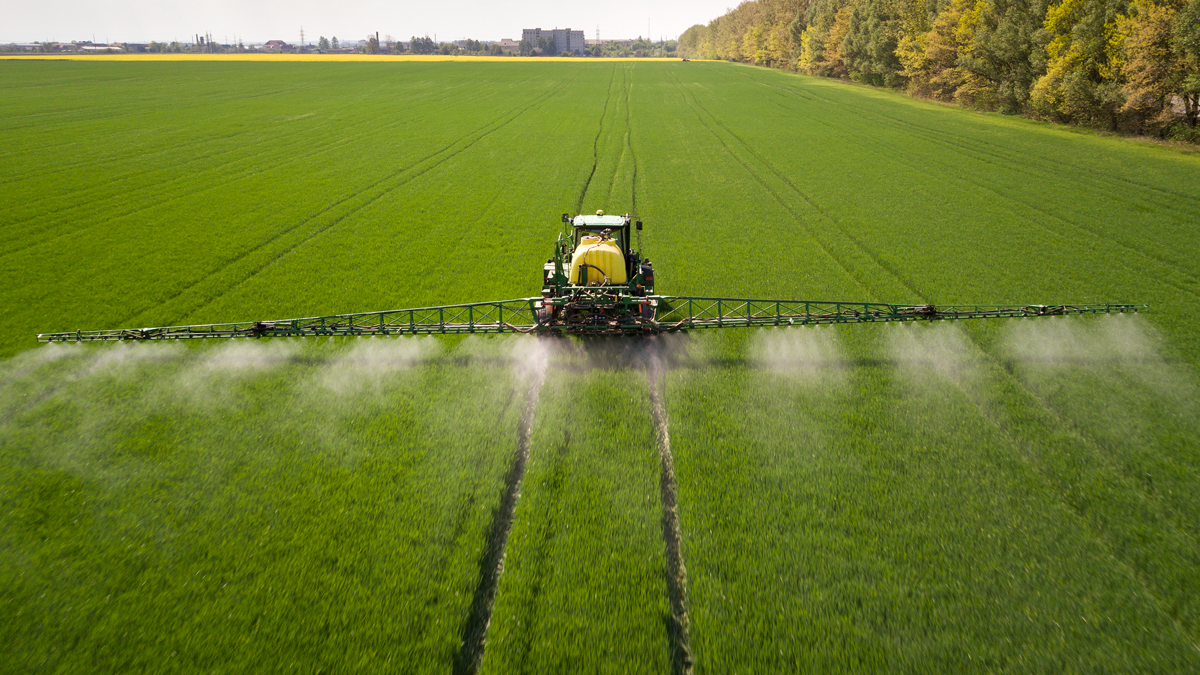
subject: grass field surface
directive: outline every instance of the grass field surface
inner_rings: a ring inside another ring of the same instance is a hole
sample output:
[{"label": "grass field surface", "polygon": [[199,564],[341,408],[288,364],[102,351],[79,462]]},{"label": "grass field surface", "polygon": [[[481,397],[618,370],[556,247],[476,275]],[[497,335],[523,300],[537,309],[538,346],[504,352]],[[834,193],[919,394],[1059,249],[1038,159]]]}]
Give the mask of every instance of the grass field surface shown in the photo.
[{"label": "grass field surface", "polygon": [[[1200,156],[1127,140],[923,103],[902,95],[732,64],[616,61],[248,62],[101,58],[0,62],[0,357],[0,604],[11,619],[0,628],[1,669],[117,672],[266,669],[443,672],[863,672],[1186,672],[1200,670],[1200,345],[1192,311],[1200,299]],[[725,332],[606,342],[468,338],[36,347],[36,332],[279,318],[533,296],[563,212],[636,213],[661,293],[917,303],[1146,302],[1142,316]],[[683,571],[670,569],[667,495],[676,500]],[[685,632],[672,607],[686,600]]]}]

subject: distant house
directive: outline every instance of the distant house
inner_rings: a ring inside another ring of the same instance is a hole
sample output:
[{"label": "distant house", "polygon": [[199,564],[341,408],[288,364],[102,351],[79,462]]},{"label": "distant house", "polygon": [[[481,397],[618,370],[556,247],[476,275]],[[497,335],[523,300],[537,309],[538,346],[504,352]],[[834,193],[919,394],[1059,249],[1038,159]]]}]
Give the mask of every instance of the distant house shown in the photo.
[{"label": "distant house", "polygon": [[519,51],[520,46],[519,42],[507,38],[499,40],[495,43],[502,51],[515,53]]},{"label": "distant house", "polygon": [[284,51],[292,49],[290,45],[281,40],[270,40],[263,44],[263,49],[270,51]]}]

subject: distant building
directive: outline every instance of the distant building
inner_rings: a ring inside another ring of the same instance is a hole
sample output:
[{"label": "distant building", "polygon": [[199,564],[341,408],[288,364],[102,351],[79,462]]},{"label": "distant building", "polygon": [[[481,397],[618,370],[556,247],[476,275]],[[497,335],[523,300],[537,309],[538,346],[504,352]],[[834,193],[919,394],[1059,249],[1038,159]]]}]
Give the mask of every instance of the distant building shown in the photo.
[{"label": "distant building", "polygon": [[281,40],[270,40],[263,44],[263,48],[270,51],[279,51],[288,50],[292,47],[290,45]]},{"label": "distant building", "polygon": [[506,38],[498,41],[494,44],[498,45],[500,49],[506,52],[518,52],[520,47],[519,42]]},{"label": "distant building", "polygon": [[564,29],[543,30],[539,28],[533,29],[523,29],[521,39],[527,41],[536,48],[541,39],[553,39],[558,53],[569,51],[577,55],[582,55],[585,48],[584,31],[572,31],[570,28]]}]

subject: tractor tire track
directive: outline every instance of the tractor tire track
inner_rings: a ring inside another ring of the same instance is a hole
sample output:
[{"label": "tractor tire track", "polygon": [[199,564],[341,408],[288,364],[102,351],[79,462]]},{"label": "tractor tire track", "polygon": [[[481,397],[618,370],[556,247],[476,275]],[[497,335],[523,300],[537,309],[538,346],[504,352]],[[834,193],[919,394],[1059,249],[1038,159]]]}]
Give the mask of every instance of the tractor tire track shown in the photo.
[{"label": "tractor tire track", "polygon": [[[245,145],[235,145],[203,154],[191,153],[192,148],[211,146],[216,143],[233,142],[240,138],[255,133],[252,129],[229,134],[208,137],[139,158],[144,165],[153,165],[160,155],[170,155],[166,158],[185,155],[188,159],[177,166],[180,175],[170,180],[137,186],[134,190],[160,193],[164,187],[174,186],[182,182],[189,184],[195,182],[198,176],[208,173],[221,174],[228,166],[235,166],[268,154],[288,155],[287,150],[305,142],[305,135],[315,130],[296,130],[276,136],[268,143],[269,147],[255,154],[242,156],[236,154],[245,150]],[[123,202],[133,190],[121,190],[120,185],[156,175],[158,169],[151,168],[105,179],[72,195],[72,203],[57,208],[42,210],[12,222],[13,225],[25,224],[45,217],[113,202]],[[41,180],[56,173],[86,169],[84,165],[72,165],[64,169],[30,177],[25,180]],[[22,207],[35,208],[44,203],[58,201],[60,196],[48,195],[40,199],[24,202]],[[249,165],[239,175],[260,172],[274,168]],[[100,165],[109,165],[121,162],[127,158],[113,157],[94,162]],[[91,194],[116,188],[118,191],[90,201]],[[217,164],[210,164],[213,160],[233,156],[233,158]],[[318,151],[340,143],[335,141],[318,147]],[[317,129],[331,127],[335,122],[331,120]],[[146,206],[154,206],[171,200],[158,200]],[[190,167],[204,167],[200,172],[191,172]],[[281,145],[280,140],[296,139]],[[363,126],[367,121],[354,126]],[[296,157],[292,161],[304,158]]]},{"label": "tractor tire track", "polygon": [[[304,142],[300,139],[282,146],[277,146],[252,155],[231,160],[211,167],[202,172],[184,175],[153,185],[141,187],[130,193],[115,193],[94,201],[79,203],[86,198],[85,192],[75,196],[78,201],[58,208],[40,212],[23,219],[10,223],[11,228],[52,216],[58,216],[113,203],[119,204],[128,200],[129,195],[138,192],[162,193],[162,188],[182,188],[169,196],[146,203],[140,202],[128,209],[109,214],[108,221],[134,215],[142,211],[163,206],[195,193],[188,193],[187,188],[196,181],[199,176],[210,173],[219,174],[222,178],[206,184],[206,191],[239,181],[248,175],[275,170],[307,158],[293,157],[276,164],[260,167],[249,166],[241,171],[233,173],[221,173],[227,167],[244,163],[266,155],[274,155]],[[10,239],[21,240],[55,230],[47,237],[24,245],[6,249],[0,258],[7,257],[38,246],[42,246],[103,226],[93,221],[85,220],[74,228],[69,223],[64,227],[62,222],[48,222],[39,227],[29,228],[18,233]],[[219,153],[197,157],[196,162],[238,152],[232,149]],[[139,175],[128,177],[87,190],[95,191],[122,181],[135,179]],[[335,148],[349,141],[341,140],[325,145],[321,151]],[[190,160],[184,167],[195,163]]]},{"label": "tractor tire track", "polygon": [[693,93],[692,98],[698,108],[718,127],[727,134],[748,154],[824,220],[831,225],[836,232],[846,239],[876,266],[888,273],[907,291],[917,297],[925,297],[909,281],[890,270],[884,265],[878,255],[858,242],[841,226],[833,215],[805,192],[798,187],[780,170],[754,150],[752,146],[726,126],[700,103]]},{"label": "tractor tire track", "polygon": [[[7,185],[21,180],[38,179],[48,175],[112,164],[124,158],[100,157],[34,174],[30,172],[6,175],[0,185]],[[88,149],[86,142],[70,141],[14,151],[15,154],[26,155],[37,152],[48,153],[62,153],[63,149],[75,146]],[[144,161],[151,162],[165,156],[177,154],[180,150],[205,144],[208,140],[200,140],[181,146],[167,143],[151,155],[141,156]],[[203,106],[191,106],[179,109],[171,108],[177,114],[196,108],[219,108],[221,105],[264,97],[261,95],[238,97],[231,96],[224,100],[209,99]],[[122,105],[117,108],[117,113],[104,117],[90,116],[83,120],[66,123],[62,126],[79,125],[92,126],[102,121],[120,119],[126,115],[127,106]],[[125,131],[122,135],[134,139],[138,138],[138,133]],[[213,138],[224,138],[252,132],[251,130]],[[221,117],[237,119],[237,113],[229,113]],[[25,127],[15,127],[5,131],[18,131]]]},{"label": "tractor tire track", "polygon": [[[839,225],[830,214],[794,184],[789,178],[756,152],[742,139],[724,125],[697,101],[697,105],[719,126],[738,142],[743,148],[763,165],[798,196],[817,211],[829,222],[834,225],[838,232],[869,258],[879,268],[886,272],[908,290],[924,302],[929,302],[929,294],[916,288],[913,282],[907,279],[872,250]],[[948,176],[949,180],[959,181],[990,193],[1003,200],[1032,209],[1049,218],[1057,220],[1091,233],[1087,228],[1083,228],[1055,215],[998,191],[988,185],[959,176]],[[1184,282],[1164,277],[1160,271],[1155,276],[1163,283],[1186,295],[1200,299],[1200,294]],[[1020,215],[1021,219],[1032,226],[1058,236],[1065,236],[1061,232],[1027,215]],[[1141,255],[1146,253],[1125,246],[1120,242],[1107,237],[1096,236],[1101,240]],[[1134,268],[1122,258],[1121,266],[1132,272]],[[905,164],[916,170],[917,166],[902,159],[897,159],[900,163]],[[897,150],[893,154],[899,158],[905,156]],[[1151,261],[1163,262],[1149,255]]]},{"label": "tractor tire track", "polygon": [[539,490],[549,498],[543,509],[548,515],[541,533],[541,537],[532,551],[525,549],[522,565],[533,569],[527,576],[531,581],[531,588],[518,614],[524,624],[528,629],[519,647],[518,665],[513,671],[524,673],[529,671],[528,661],[534,647],[533,641],[529,636],[536,621],[545,582],[552,570],[545,569],[553,566],[553,561],[547,561],[559,532],[556,516],[561,513],[560,504],[564,488],[563,484],[569,471],[568,465],[571,446],[571,434],[565,430],[563,440],[551,458],[549,477],[539,485]]},{"label": "tractor tire track", "polygon": [[[336,140],[329,141],[303,156],[289,155],[281,151],[305,143],[304,132],[298,131],[287,135],[300,137],[284,146],[274,146],[249,157],[241,157],[210,168],[203,173],[219,173],[224,178],[207,184],[205,189],[209,190],[236,182],[248,176],[267,171],[274,171],[298,162],[311,160],[318,154],[324,154],[360,141],[345,132],[351,130],[374,125],[376,120],[365,119],[358,123],[344,128]],[[196,181],[197,174],[188,174],[156,185],[143,187],[138,190],[160,193],[164,186],[181,185],[181,189],[176,193],[149,203],[140,202],[129,210],[115,214],[114,218],[127,217],[148,209],[160,207],[191,195],[185,190]],[[37,246],[41,246],[63,238],[101,227],[99,223],[66,229],[59,229],[48,239],[42,239],[19,247],[7,249],[0,255],[0,259]],[[30,222],[46,216],[88,208],[104,203],[125,201],[127,194],[115,194],[101,200],[84,205],[75,204],[35,215],[12,224],[17,225]],[[372,127],[379,132],[432,117],[436,112],[405,119],[399,119],[385,125]],[[281,162],[264,166],[247,161],[266,156],[281,156],[285,157]],[[36,235],[51,229],[57,229],[55,223],[49,223],[39,228],[22,232],[20,238]],[[229,174],[220,173],[226,166],[243,164],[247,167],[240,172]],[[143,174],[132,174],[124,179],[132,179]],[[208,159],[218,155],[211,155],[199,159]],[[238,152],[234,149],[220,154]]]},{"label": "tractor tire track", "polygon": [[[207,159],[236,151],[236,149],[204,155],[194,154],[188,151],[194,148],[207,146],[218,142],[229,141],[253,132],[253,128],[228,133],[211,135],[179,145],[167,145],[148,154],[138,151],[134,152],[141,161],[151,164],[172,156],[185,155],[189,158],[185,164],[198,164]],[[108,166],[127,160],[129,155],[118,157],[101,157],[90,160],[72,163],[64,163],[44,171],[30,171],[20,174],[10,174],[6,180],[0,181],[0,187],[8,187],[24,181],[40,181],[57,175]],[[152,174],[154,169],[132,171],[105,180],[99,185],[105,185],[122,182],[133,176]],[[34,205],[47,201],[54,197],[44,197],[27,203]],[[41,152],[52,153],[62,153],[66,150],[50,149]],[[62,144],[67,146],[80,145],[80,143],[73,142]]]},{"label": "tractor tire track", "polygon": [[[115,158],[100,156],[67,165],[40,171],[34,168],[21,172],[8,173],[0,179],[0,186],[6,186],[25,180],[37,179],[74,170],[85,169],[111,164]],[[86,141],[74,140],[62,140],[54,142],[25,145],[8,152],[0,153],[0,160],[36,154],[61,155],[68,154],[74,149],[85,151],[90,147]],[[15,127],[7,127],[2,130],[6,133],[15,134],[28,129],[33,129],[45,136],[53,136],[66,133],[75,134],[79,131],[75,129],[48,129],[34,125]],[[201,145],[203,141],[198,141],[182,146],[164,140],[162,146],[151,155],[143,156],[148,160],[155,160],[184,148]],[[59,125],[65,127],[92,126],[101,121],[110,120],[119,120],[122,116],[118,114],[103,118],[90,118],[82,120],[73,120]],[[121,130],[116,132],[120,140],[135,140],[140,137],[135,131]],[[237,113],[230,113],[207,121],[212,123],[219,119],[236,119]],[[249,132],[239,131],[235,133],[213,138],[224,138]],[[186,131],[185,127],[179,127],[178,132]]]},{"label": "tractor tire track", "polygon": [[[899,272],[880,259],[867,247],[847,232],[838,228],[841,233],[872,259],[879,268],[894,278],[915,294],[923,302],[929,302],[928,296],[917,289],[903,278]],[[1068,423],[1062,413],[1049,402],[1041,398],[1024,386],[1017,376],[999,363],[997,357],[985,351],[982,345],[975,345],[1008,373],[1011,379],[1028,395],[1039,402],[1042,407],[1054,415],[1060,427]],[[729,132],[741,145],[794,190],[802,199],[811,204],[828,219],[833,220],[820,209],[771,165],[752,151],[744,141],[731,132]],[[1094,451],[1099,452],[1096,439],[1085,429],[1073,426],[1077,433],[1091,445]],[[1180,291],[1189,294],[1196,295],[1193,290],[1175,287]],[[1038,223],[1026,217],[1024,219],[1032,225],[1045,228]],[[1154,499],[1153,495],[1141,491],[1149,498]],[[1175,286],[1169,282],[1163,281],[1169,285]],[[722,129],[728,130],[721,124]]]},{"label": "tractor tire track", "polygon": [[[971,179],[959,173],[947,173],[944,178],[948,182],[956,182],[988,193],[1003,201],[1040,214],[1046,219],[1059,222],[1066,226],[1124,251],[1135,257],[1144,259],[1149,266],[1159,268],[1154,274],[1155,278],[1179,292],[1200,299],[1200,290],[1193,288],[1198,281],[1171,262],[1159,256],[1075,222],[1065,217],[1051,212],[1045,208],[1013,196],[994,186],[984,179]],[[893,160],[917,172],[925,170],[923,166],[906,158],[906,154],[893,145],[883,142],[875,142],[870,148],[888,147],[893,150]],[[1024,222],[1055,236],[1070,238],[1068,234],[1050,226],[1038,219],[1012,211]],[[899,273],[849,233],[843,230],[843,234],[874,259],[882,267],[899,279]],[[1131,272],[1143,272],[1145,267],[1134,267],[1126,260],[1126,256],[1118,256],[1119,264]],[[772,101],[786,112],[795,112],[777,101]],[[850,141],[861,147],[869,146],[853,137]],[[784,180],[790,184],[784,176],[776,172]],[[918,292],[923,298],[928,295]],[[1173,278],[1181,275],[1183,279]]]},{"label": "tractor tire track", "polygon": [[671,611],[667,627],[668,639],[673,675],[691,675],[693,668],[693,659],[690,643],[690,623],[687,607],[687,573],[682,554],[682,537],[677,509],[678,493],[670,442],[667,411],[662,392],[664,375],[661,357],[655,349],[651,354],[647,370],[652,417],[655,425],[656,441],[661,463],[660,488],[663,513],[661,522],[666,558],[666,582]]},{"label": "tractor tire track", "polygon": [[[1048,162],[1059,165],[1064,170],[1056,173],[1043,169],[1038,162],[1021,161],[1025,158],[1019,154],[1014,158],[970,146],[970,141],[946,132],[932,130],[886,115],[873,116],[860,110],[849,111],[873,126],[890,126],[897,129],[902,128],[935,144],[949,148],[961,156],[1007,171],[1014,166],[1027,173],[1040,175],[1044,179],[1059,179],[1070,174],[1071,170],[1088,172],[1109,180],[1113,184],[1105,186],[1098,178],[1089,179],[1071,178],[1071,182],[1096,198],[1112,200],[1138,208],[1146,206],[1134,200],[1123,199],[1111,189],[1133,186],[1188,200],[1200,200],[1200,198],[1160,189],[1150,186],[1047,158]],[[1147,258],[1156,264],[1187,277],[1186,267],[1162,254],[1143,248],[1138,240],[1128,241],[1075,221],[1063,215],[1051,213],[1047,208],[1012,195],[994,186],[995,180],[985,183],[970,181],[976,186],[1011,202],[1039,212],[1100,240]],[[821,97],[805,97],[790,89],[752,78],[767,87],[793,94],[802,99],[822,106],[827,110],[845,108]],[[1194,218],[1195,214],[1173,204],[1149,200],[1148,205],[1176,212],[1185,220]],[[949,180],[965,180],[959,173],[946,174]],[[925,167],[909,162],[909,166],[924,173]],[[896,151],[895,157],[905,157],[907,153]],[[860,147],[864,145],[855,135],[854,140]],[[985,141],[978,144],[996,147]],[[780,106],[790,112],[795,112],[785,106]]]},{"label": "tractor tire track", "polygon": [[[1053,486],[1053,496],[1080,520],[1092,538],[1130,579],[1138,584],[1157,610],[1168,619],[1187,643],[1200,653],[1200,635],[1186,627],[1171,611],[1172,605],[1155,586],[1150,576],[1131,561],[1125,547],[1096,525],[1096,517],[1066,495],[1073,487],[1065,484],[1037,458],[1041,454],[1034,445],[1022,438],[992,411],[986,400],[981,400],[960,382],[954,381],[953,385],[976,409],[979,415],[1000,434],[1023,463]],[[1158,511],[1155,520],[1170,523],[1163,527],[1180,538],[1193,542],[1195,538],[1179,524],[1173,511],[1156,496],[1146,491],[1144,486],[1113,465],[1111,458],[1089,431],[1067,417],[1051,403],[1026,385],[1004,362],[978,342],[974,336],[967,334],[970,344],[1004,377],[1014,385],[1018,393],[1051,419],[1056,427],[1066,429],[1089,450],[1115,481]]]},{"label": "tractor tire track", "polygon": [[599,142],[604,130],[607,113],[610,103],[613,97],[612,92],[617,66],[614,65],[603,110],[600,119],[597,132],[593,145],[593,162],[591,170],[579,194],[575,210],[576,214],[582,213],[583,204],[597,169],[599,158]]},{"label": "tractor tire track", "polygon": [[630,214],[637,215],[636,198],[637,164],[636,155],[632,145],[631,106],[631,96],[633,73],[633,66],[626,66],[623,74],[621,102],[618,108],[624,108],[624,130],[621,140],[621,149],[609,182],[608,199],[612,201],[614,193],[618,192],[618,179],[622,177],[622,168],[626,163],[627,156],[631,167],[630,174]]},{"label": "tractor tire track", "polygon": [[[805,96],[792,88],[765,82],[760,77],[749,77],[765,86],[791,93],[807,100],[824,102],[827,108],[832,108],[844,113],[852,114],[868,122],[880,124],[880,118],[888,121],[892,127],[904,126],[934,141],[935,136],[949,137],[940,141],[943,145],[953,145],[965,153],[972,152],[991,156],[999,160],[1012,162],[1024,168],[1041,173],[1045,176],[1055,178],[1065,175],[1082,173],[1089,174],[1089,181],[1096,186],[1110,186],[1118,189],[1131,186],[1192,202],[1200,203],[1200,196],[1178,192],[1130,179],[1103,173],[1091,168],[1070,163],[1050,157],[1039,156],[1039,161],[1059,166],[1061,171],[1051,171],[1024,160],[1019,153],[1011,152],[1017,157],[1005,156],[1005,148],[984,140],[969,140],[949,132],[931,128],[882,114],[875,118],[861,109],[845,106],[812,92]],[[967,144],[976,144],[990,149],[974,148]]]},{"label": "tractor tire track", "polygon": [[[1134,267],[1126,260],[1130,256],[1141,259],[1151,268],[1159,268],[1151,272],[1157,280],[1181,293],[1200,299],[1200,290],[1194,287],[1198,281],[1170,261],[1118,239],[1089,228],[1063,216],[1051,212],[1045,208],[1006,193],[985,179],[972,179],[960,173],[947,173],[944,178],[948,182],[955,182],[990,194],[1002,201],[1039,214],[1047,220],[1061,222],[1068,232],[1052,227],[1042,220],[1012,210],[1013,214],[1029,225],[1052,235],[1070,239],[1070,229],[1088,236],[1097,241],[1106,243],[1129,254],[1117,257],[1119,265],[1133,273],[1145,272],[1147,267]],[[918,172],[925,170],[919,163],[906,159],[906,154],[894,146],[885,142],[877,142],[871,148],[887,147],[893,150],[892,156],[894,161]],[[895,276],[900,275],[880,259],[879,264]],[[854,239],[864,251],[869,250],[846,231],[847,238]],[[865,143],[853,141],[861,147],[866,147]]]},{"label": "tractor tire track", "polygon": [[[138,158],[150,165],[164,156],[168,158],[184,154],[189,148],[208,145],[214,140],[233,138],[250,133],[255,133],[256,129],[252,128],[247,130],[221,136],[211,136],[182,145],[172,143],[168,140],[163,142],[163,146],[149,154],[140,153]],[[7,180],[0,181],[0,185],[5,185],[23,180],[38,180],[58,173],[108,165],[122,161],[125,157],[107,156],[54,169],[17,175],[6,175]],[[431,99],[444,103],[454,88],[450,88],[445,95],[430,93],[412,99],[409,104],[415,104]],[[130,172],[119,177],[104,181],[105,186],[134,177],[155,173],[154,169]],[[206,156],[197,156],[189,154],[189,159],[184,166],[198,163],[202,160],[230,152],[236,152],[239,148],[235,148],[229,151]],[[368,118],[354,125],[355,127],[379,122]],[[332,120],[339,111],[335,108],[324,114]],[[379,128],[388,128],[405,121],[401,119]],[[87,145],[72,141],[61,145]],[[415,121],[431,115],[427,114],[410,119]],[[232,101],[248,100],[255,97],[245,97]],[[236,113],[224,116],[237,119]],[[352,127],[339,127],[340,132]],[[472,100],[477,102],[479,98],[477,94]],[[276,119],[271,123],[279,123],[280,119]],[[359,99],[370,99],[368,95]],[[30,150],[20,154],[29,154]],[[468,96],[472,92],[465,92]],[[213,123],[210,119],[208,125]]]},{"label": "tractor tire track", "polygon": [[[101,121],[120,120],[128,116],[129,103],[117,103],[112,105],[96,106],[14,117],[8,119],[20,119],[53,116],[73,116],[75,119],[61,119],[48,122],[44,120],[28,125],[4,126],[3,131],[10,133],[36,128],[44,136],[58,135],[62,131],[54,127],[92,126]],[[170,100],[170,110],[176,115],[199,109],[220,109],[224,106],[250,100],[288,95],[294,96],[319,90],[318,85],[306,85],[275,91],[264,91],[250,95],[241,95],[234,93],[222,96],[204,95],[202,104],[178,105],[179,99]],[[66,141],[59,143],[46,143],[36,147],[29,147],[7,153],[0,153],[0,158],[10,155],[21,156],[33,153],[45,153],[58,152],[65,148],[74,147],[88,148],[88,143],[81,141]],[[95,166],[110,162],[111,158],[102,157],[72,166]],[[168,153],[178,146],[168,146],[159,152]],[[124,135],[137,138],[137,131],[127,131]],[[237,118],[238,112],[231,112],[222,117]],[[19,178],[29,175],[23,173],[12,176]],[[134,81],[142,78],[131,78],[123,81]]]},{"label": "tractor tire track", "polygon": [[822,253],[840,269],[851,280],[863,290],[871,300],[880,298],[853,270],[842,258],[834,254],[816,234],[789,202],[783,199],[729,144],[704,118],[700,112],[688,99],[688,94],[676,79],[676,86],[684,102],[702,124],[717,140],[728,154],[779,204],[808,235]]},{"label": "tractor tire track", "polygon": [[632,164],[631,191],[631,212],[635,217],[638,213],[636,196],[637,192],[638,166],[636,154],[632,140],[631,103],[633,84],[633,75],[635,66],[630,66],[628,70],[629,74],[629,82],[625,92],[625,123],[626,129],[625,142]]},{"label": "tractor tire track", "polygon": [[[15,132],[32,129],[37,131],[41,137],[61,138],[64,131],[74,133],[69,127],[94,126],[98,121],[121,120],[129,116],[129,103],[116,103],[111,105],[79,108],[27,115],[10,116],[7,120],[56,117],[61,119],[47,121],[43,120],[31,124],[0,127],[2,132]],[[224,110],[228,105],[261,98],[282,97],[300,97],[309,93],[319,93],[325,85],[319,82],[303,85],[297,84],[281,90],[244,95],[222,86],[220,91],[229,93],[219,97],[206,94],[198,98],[203,102],[183,106],[180,99],[171,99],[171,118],[198,110]],[[69,140],[9,151],[0,151],[0,159],[12,156],[55,152],[72,147],[88,148],[86,141]],[[487,81],[482,78],[454,84],[447,83],[443,92],[453,92],[457,89],[463,89],[470,96],[473,88]],[[375,98],[375,92],[388,88],[388,85],[380,85],[369,91],[356,91],[356,96],[345,103],[357,104]],[[442,100],[446,97],[439,92],[428,92],[412,100],[431,99]],[[100,157],[74,166],[91,166],[110,162],[111,158]],[[7,184],[7,179],[25,177],[29,174],[6,174],[0,181],[0,185]],[[229,118],[237,119],[242,113],[235,111],[210,120]],[[180,146],[168,144],[159,153],[171,153]],[[125,130],[125,136],[136,138],[138,132]],[[183,99],[190,103],[192,99]]]},{"label": "tractor tire track", "polygon": [[326,224],[316,228],[308,235],[278,251],[275,255],[250,271],[224,291],[206,298],[194,307],[177,313],[169,323],[174,323],[191,313],[199,311],[210,304],[220,295],[233,291],[298,248],[318,237],[350,216],[361,211],[404,185],[437,168],[496,131],[506,126],[526,112],[565,90],[565,87],[551,90],[528,104],[514,108],[498,118],[436,151],[427,155],[405,169],[401,169],[376,181],[363,189],[326,206],[315,214],[280,232],[257,245],[151,306],[140,310],[121,321],[126,324],[141,315],[176,299],[205,283],[208,278],[219,274],[341,206],[374,191],[379,191]]},{"label": "tractor tire track", "polygon": [[[1190,644],[1196,645],[1196,639],[1170,614],[1167,603],[1153,588],[1147,576],[1132,565],[1133,564],[1110,539],[1109,535],[1098,529],[1084,514],[1078,505],[1070,503],[1061,492],[1056,498],[1087,522],[1090,535],[1138,579],[1147,590],[1148,596],[1167,617],[1176,624],[1183,635],[1188,636]],[[1049,402],[1030,390],[1014,373],[1003,367],[996,356],[988,352],[972,338],[972,343],[1006,374],[1006,379],[1033,401],[1053,419],[1058,427],[1070,428],[1077,437],[1098,457],[1105,456],[1095,438],[1085,429],[1081,429],[1067,418],[1064,413],[1056,408]],[[996,425],[1011,439],[1015,449],[1023,451],[1023,456],[1030,462],[1034,462],[1029,457],[1030,452],[1026,448],[1027,443],[1011,435],[983,408],[981,403],[975,402],[980,412],[990,424]],[[1129,484],[1131,490],[1162,510],[1170,511],[1156,496],[1149,493],[1135,481]],[[911,286],[893,270],[886,266],[880,265],[880,269],[892,276],[912,290]],[[1178,523],[1168,517],[1173,529],[1178,529]],[[731,151],[735,158],[750,170],[748,166]],[[927,302],[924,295],[918,293],[918,297]],[[716,135],[715,131],[710,127],[710,131]],[[738,142],[744,144],[739,137]],[[859,248],[864,248],[856,242]]]},{"label": "tractor tire track", "polygon": [[472,675],[479,670],[486,646],[486,640],[500,578],[503,573],[508,539],[515,519],[515,509],[521,494],[521,487],[528,463],[530,442],[538,399],[545,375],[544,369],[536,371],[531,377],[519,423],[517,445],[505,481],[500,503],[494,511],[485,549],[480,561],[479,578],[468,614],[462,628],[460,648],[454,659],[452,671],[455,675]]}]

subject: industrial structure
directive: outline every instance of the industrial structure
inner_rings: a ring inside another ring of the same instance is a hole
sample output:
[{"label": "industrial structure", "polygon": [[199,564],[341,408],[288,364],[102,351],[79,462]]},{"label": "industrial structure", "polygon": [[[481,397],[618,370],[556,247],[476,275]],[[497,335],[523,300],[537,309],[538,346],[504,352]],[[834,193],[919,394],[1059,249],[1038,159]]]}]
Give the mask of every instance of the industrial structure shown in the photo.
[{"label": "industrial structure", "polygon": [[573,30],[569,28],[562,29],[544,30],[536,28],[522,30],[522,40],[527,41],[535,48],[539,46],[541,40],[554,40],[556,53],[571,52],[578,56],[582,56],[586,47],[585,43],[584,32],[580,30]]}]

